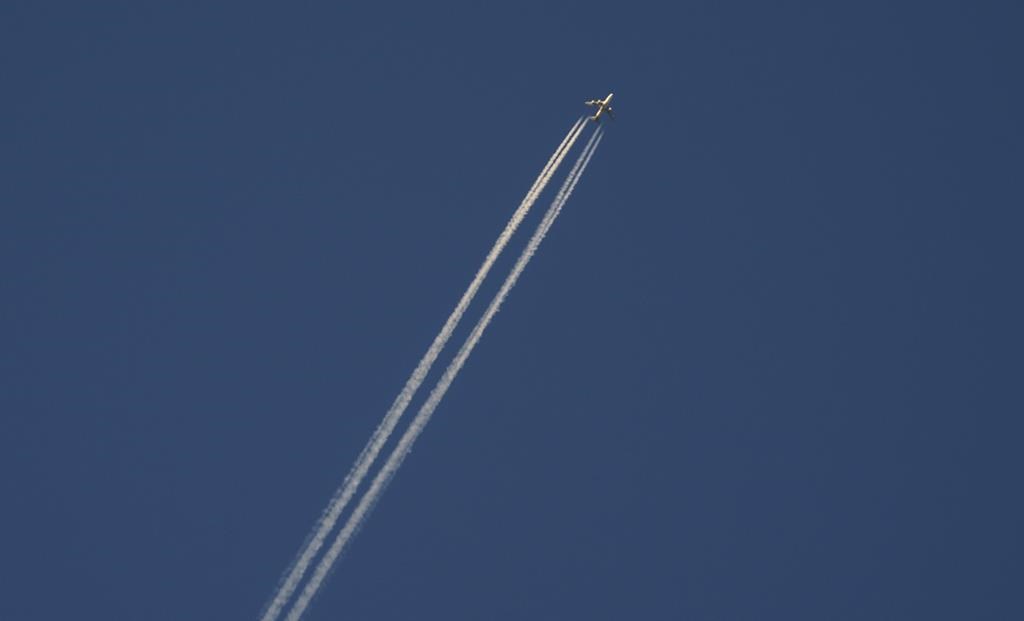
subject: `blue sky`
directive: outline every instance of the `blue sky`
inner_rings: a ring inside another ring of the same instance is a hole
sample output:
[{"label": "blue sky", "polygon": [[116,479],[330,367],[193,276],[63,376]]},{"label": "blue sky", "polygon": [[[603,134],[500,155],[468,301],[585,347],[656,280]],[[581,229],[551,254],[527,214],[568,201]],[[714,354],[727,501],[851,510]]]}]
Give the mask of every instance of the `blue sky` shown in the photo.
[{"label": "blue sky", "polygon": [[[618,115],[568,206],[307,618],[437,619],[1007,619],[1022,616],[1020,326],[1021,134],[1020,9],[1011,3],[469,3],[351,6],[340,4],[13,3],[0,10],[0,63],[4,75],[0,249],[0,493],[4,497],[0,613],[3,619],[255,619],[280,575],[548,156],[590,99],[614,90]],[[502,278],[534,225],[535,212],[496,269]]]}]

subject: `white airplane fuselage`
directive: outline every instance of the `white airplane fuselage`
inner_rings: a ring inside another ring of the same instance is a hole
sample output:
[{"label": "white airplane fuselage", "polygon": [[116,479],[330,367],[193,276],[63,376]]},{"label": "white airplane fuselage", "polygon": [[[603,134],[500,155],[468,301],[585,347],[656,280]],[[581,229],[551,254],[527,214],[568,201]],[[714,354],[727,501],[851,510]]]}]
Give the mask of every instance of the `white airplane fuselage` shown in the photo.
[{"label": "white airplane fuselage", "polygon": [[598,108],[595,114],[590,119],[596,122],[599,121],[603,113],[607,112],[610,118],[614,118],[612,108],[610,104],[614,93],[609,93],[604,100],[590,100],[585,102],[586,105],[595,106]]}]

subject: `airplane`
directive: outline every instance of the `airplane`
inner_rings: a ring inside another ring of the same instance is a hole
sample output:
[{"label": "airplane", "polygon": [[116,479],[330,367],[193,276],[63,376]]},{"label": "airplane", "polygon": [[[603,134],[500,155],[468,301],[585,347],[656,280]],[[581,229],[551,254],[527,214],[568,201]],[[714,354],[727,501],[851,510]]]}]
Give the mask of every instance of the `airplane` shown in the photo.
[{"label": "airplane", "polygon": [[607,112],[609,117],[614,118],[612,107],[610,106],[610,102],[614,94],[610,92],[604,100],[590,100],[585,102],[586,105],[591,106],[597,106],[598,108],[597,112],[592,117],[588,117],[593,121],[598,122],[603,112]]}]

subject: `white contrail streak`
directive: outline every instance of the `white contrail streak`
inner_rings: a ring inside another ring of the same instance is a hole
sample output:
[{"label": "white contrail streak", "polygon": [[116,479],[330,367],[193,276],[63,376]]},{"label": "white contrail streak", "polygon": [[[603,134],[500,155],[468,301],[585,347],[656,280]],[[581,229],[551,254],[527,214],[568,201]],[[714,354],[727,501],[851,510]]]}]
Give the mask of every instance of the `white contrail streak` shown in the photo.
[{"label": "white contrail streak", "polygon": [[602,132],[600,126],[593,134],[573,167],[537,229],[498,292],[452,361],[396,446],[328,550],[321,559],[311,577],[286,617],[286,621],[298,621],[317,592],[347,543],[375,504],[411,449],[413,444],[429,421],[434,411],[524,269],[534,254],[571,194],[601,140]]},{"label": "white contrail streak", "polygon": [[585,117],[581,117],[575,123],[548,161],[501,233],[457,305],[407,381],[405,385],[358,457],[342,484],[334,494],[327,507],[284,576],[272,599],[266,606],[260,621],[272,621],[277,618],[335,525],[344,508],[355,493],[413,397],[455,329],[496,260],[585,127]]}]

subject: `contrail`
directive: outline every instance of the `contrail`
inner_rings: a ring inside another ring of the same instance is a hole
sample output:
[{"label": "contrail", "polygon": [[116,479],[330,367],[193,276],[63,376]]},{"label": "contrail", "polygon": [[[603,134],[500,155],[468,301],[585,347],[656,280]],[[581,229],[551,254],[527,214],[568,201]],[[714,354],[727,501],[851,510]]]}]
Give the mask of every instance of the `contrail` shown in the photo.
[{"label": "contrail", "polygon": [[524,269],[534,254],[571,194],[601,140],[602,131],[599,126],[592,136],[567,177],[540,224],[500,289],[452,361],[396,446],[328,550],[321,559],[311,577],[286,617],[286,621],[298,621],[317,592],[342,551],[369,511],[375,504],[411,449],[413,444],[429,421],[434,411]]},{"label": "contrail", "polygon": [[436,337],[408,379],[405,385],[360,454],[340,487],[336,490],[327,507],[290,566],[261,617],[261,621],[272,621],[277,618],[335,525],[342,511],[354,494],[397,424],[412,398],[426,377],[498,257],[585,127],[585,117],[580,117],[551,156],[496,241],[468,287]]}]

